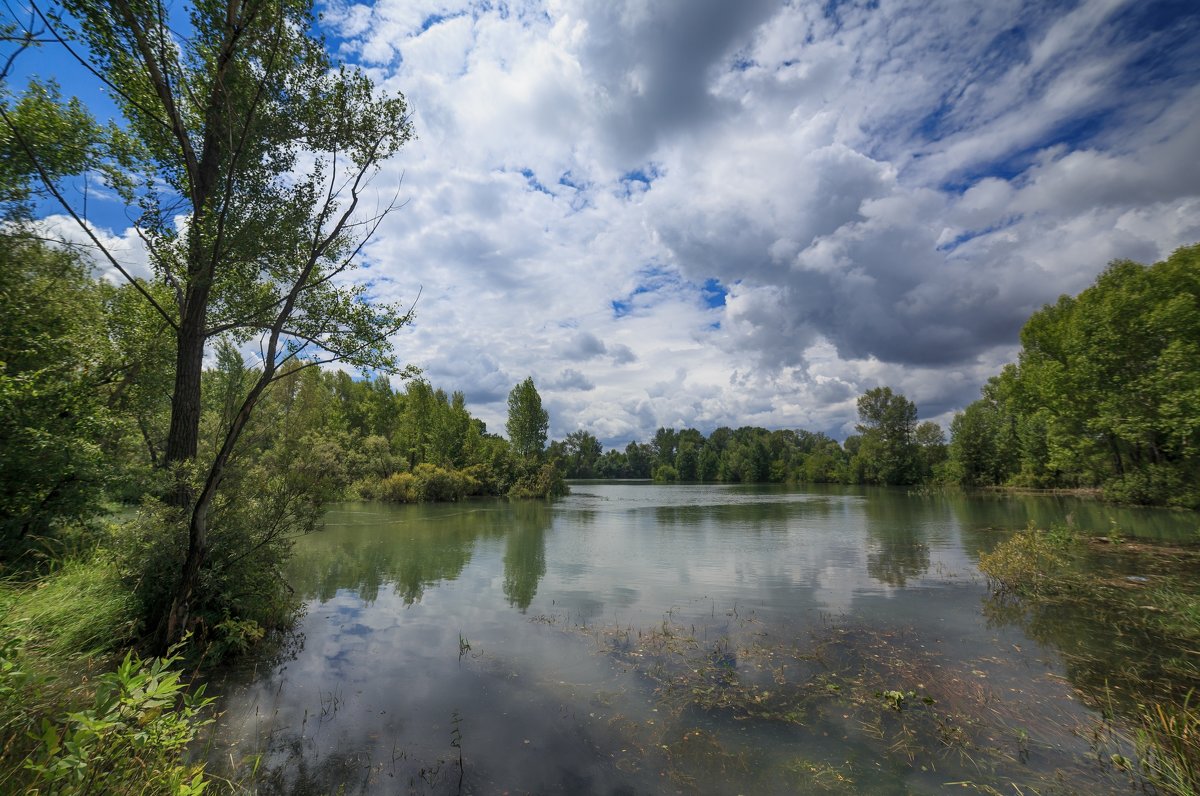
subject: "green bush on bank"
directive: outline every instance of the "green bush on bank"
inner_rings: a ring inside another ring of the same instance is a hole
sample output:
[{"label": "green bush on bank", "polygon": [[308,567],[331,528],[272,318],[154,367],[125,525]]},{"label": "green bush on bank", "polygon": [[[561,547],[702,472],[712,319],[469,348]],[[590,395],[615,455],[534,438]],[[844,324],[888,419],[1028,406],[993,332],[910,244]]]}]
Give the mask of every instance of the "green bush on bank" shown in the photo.
[{"label": "green bush on bank", "polygon": [[0,765],[0,792],[36,794],[130,793],[198,796],[206,787],[202,766],[185,763],[185,751],[199,729],[212,720],[206,716],[211,702],[200,689],[190,693],[178,670],[178,657],[142,659],[129,652],[115,664],[104,662],[136,637],[137,619],[136,603],[123,584],[108,555],[100,554],[88,561],[68,560],[55,572],[31,582],[0,584]]},{"label": "green bush on bank", "polygon": [[515,479],[507,494],[510,498],[525,499],[548,499],[567,495],[569,491],[562,470],[554,460],[538,463],[534,461],[525,463],[519,470]]},{"label": "green bush on bank", "polygon": [[569,492],[561,468],[551,461],[540,463],[533,461],[514,465],[499,474],[489,464],[479,464],[460,470],[447,469],[430,464],[419,464],[410,471],[397,473],[384,477],[362,479],[355,486],[358,495],[364,499],[403,503],[454,502],[469,497],[488,495],[504,495],[519,499],[559,497]]},{"label": "green bush on bank", "polygon": [[480,482],[465,471],[449,470],[430,464],[419,464],[412,471],[396,473],[386,477],[365,479],[358,483],[358,492],[365,499],[404,503],[458,501],[467,496],[479,493]]}]

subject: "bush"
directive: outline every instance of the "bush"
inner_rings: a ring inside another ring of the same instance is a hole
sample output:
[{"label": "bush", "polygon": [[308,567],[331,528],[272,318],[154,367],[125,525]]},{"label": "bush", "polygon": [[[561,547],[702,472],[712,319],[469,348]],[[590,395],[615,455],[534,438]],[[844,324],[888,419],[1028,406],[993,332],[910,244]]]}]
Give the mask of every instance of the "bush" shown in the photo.
[{"label": "bush", "polygon": [[1168,465],[1149,465],[1149,466],[1114,477],[1105,482],[1103,492],[1105,499],[1119,503],[1146,505],[1169,505],[1187,508],[1200,508],[1200,493],[1195,486],[1186,483],[1178,468]]},{"label": "bush", "polygon": [[359,492],[363,498],[402,503],[445,502],[459,501],[468,495],[478,494],[482,484],[468,472],[448,470],[429,464],[419,464],[413,471],[395,474],[385,478],[365,480],[359,484]]},{"label": "bush", "polygon": [[677,483],[679,480],[679,474],[675,467],[663,464],[656,468],[653,473],[653,480],[657,483]]},{"label": "bush", "polygon": [[[190,629],[199,647],[207,647],[211,658],[246,647],[245,640],[262,634],[248,631],[250,622],[262,629],[284,629],[291,624],[299,603],[282,573],[295,537],[313,531],[320,522],[323,495],[305,482],[255,469],[249,473],[232,473],[221,488],[210,512],[208,553],[193,600]],[[156,634],[169,611],[179,579],[187,547],[187,522],[184,513],[151,499],[145,502],[134,519],[118,527],[114,540],[120,574],[136,598],[140,616],[148,633]],[[238,638],[230,638],[229,629],[235,628]]]},{"label": "bush", "polygon": [[1031,527],[1019,532],[1000,544],[990,553],[980,554],[979,567],[998,587],[1025,596],[1042,595],[1069,590],[1075,585],[1077,576],[1071,565],[1071,557],[1080,542],[1076,533],[1069,528],[1057,526],[1048,531],[1040,531]]},{"label": "bush", "polygon": [[555,461],[549,461],[540,465],[533,463],[525,464],[508,492],[508,496],[514,498],[538,498],[547,499],[563,496],[569,493],[569,489],[565,481],[562,470]]},{"label": "bush", "polygon": [[[198,796],[206,789],[202,765],[186,765],[184,755],[200,728],[213,720],[202,716],[214,700],[204,696],[203,685],[190,694],[175,667],[179,658],[141,660],[128,653],[115,671],[100,675],[86,708],[65,712],[55,719],[30,709],[30,702],[41,703],[47,679],[31,671],[18,639],[11,639],[0,647],[0,729],[6,755],[0,771],[0,783],[8,792],[49,793],[65,796],[100,792]],[[24,757],[12,753],[23,748]]]}]

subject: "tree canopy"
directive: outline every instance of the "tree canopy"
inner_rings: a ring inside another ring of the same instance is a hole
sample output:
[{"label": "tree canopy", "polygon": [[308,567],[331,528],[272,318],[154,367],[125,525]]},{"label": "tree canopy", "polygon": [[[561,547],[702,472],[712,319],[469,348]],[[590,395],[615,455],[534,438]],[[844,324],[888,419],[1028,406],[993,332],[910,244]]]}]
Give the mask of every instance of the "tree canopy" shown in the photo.
[{"label": "tree canopy", "polygon": [[544,451],[548,434],[549,420],[548,414],[542,407],[541,399],[531,376],[511,389],[508,398],[508,417],[506,428],[512,446],[518,454],[529,459],[539,459]]},{"label": "tree canopy", "polygon": [[983,397],[954,418],[951,462],[963,484],[1014,484],[1039,487],[1064,486],[1102,487],[1107,495],[1120,501],[1200,506],[1200,314],[1200,245],[1178,249],[1167,260],[1148,266],[1125,260],[1112,263],[1087,290],[1074,297],[1066,296],[1034,313],[1020,332],[1022,349],[1017,363],[1006,368],[983,388]]}]

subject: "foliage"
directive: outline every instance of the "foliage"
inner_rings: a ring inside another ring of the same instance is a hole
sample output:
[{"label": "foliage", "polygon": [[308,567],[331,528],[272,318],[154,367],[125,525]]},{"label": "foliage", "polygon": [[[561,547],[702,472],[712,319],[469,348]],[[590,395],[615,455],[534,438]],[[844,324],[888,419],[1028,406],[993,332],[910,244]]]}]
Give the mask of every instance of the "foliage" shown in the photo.
[{"label": "foliage", "polygon": [[510,442],[518,456],[528,459],[537,459],[541,457],[545,447],[549,422],[548,413],[543,409],[540,397],[531,376],[513,388],[508,397],[508,417],[506,428]]},{"label": "foliage", "polygon": [[480,484],[468,472],[447,470],[428,463],[421,463],[411,472],[397,473],[382,479],[361,482],[359,488],[362,498],[404,503],[416,503],[460,500],[469,495],[477,494]]},{"label": "foliage", "polygon": [[0,560],[10,559],[64,523],[83,521],[97,512],[107,474],[101,445],[113,423],[103,400],[103,388],[110,380],[103,329],[103,310],[100,287],[88,278],[85,266],[71,253],[50,247],[22,233],[0,233],[0,315],[5,319],[0,328]]},{"label": "foliage", "polygon": [[[128,653],[115,670],[97,677],[89,704],[53,718],[26,712],[22,720],[12,718],[18,710],[27,711],[30,698],[37,702],[46,678],[30,670],[18,638],[0,645],[0,709],[5,717],[6,753],[26,747],[22,769],[8,767],[19,762],[13,754],[0,769],[0,785],[32,793],[45,792],[67,796],[97,792],[198,796],[207,789],[202,765],[184,763],[187,747],[211,718],[203,717],[214,700],[204,696],[203,685],[190,692],[177,669],[179,658],[141,660]],[[22,738],[14,732],[27,729]]]},{"label": "foliage", "polygon": [[[214,543],[213,553],[201,575],[201,589],[193,610],[195,641],[202,647],[213,645],[208,655],[215,660],[246,645],[229,637],[232,630],[247,638],[247,623],[272,630],[289,626],[297,606],[295,595],[284,579],[282,569],[296,537],[313,531],[321,520],[322,490],[312,483],[325,475],[318,460],[308,460],[289,468],[272,469],[262,462],[231,474],[213,507],[211,532]],[[172,601],[177,577],[187,549],[187,522],[178,509],[148,497],[135,518],[117,527],[113,541],[122,578],[137,600],[138,614],[147,631],[153,633]]]},{"label": "foliage", "polygon": [[1107,498],[1122,502],[1200,507],[1200,347],[1200,245],[1178,249],[1166,260],[1147,267],[1130,261],[1112,262],[1091,287],[1075,297],[1064,296],[1032,315],[1021,332],[1020,360],[987,383],[982,398],[958,415],[952,425],[951,462],[955,477],[965,485],[1009,484],[1042,487],[1102,487]]},{"label": "foliage", "polygon": [[91,161],[91,145],[99,131],[90,115],[79,100],[73,98],[64,103],[57,83],[31,80],[23,93],[14,101],[10,96],[6,75],[0,75],[0,115],[4,123],[0,125],[0,217],[9,222],[28,220],[32,217],[34,202],[49,195],[41,181],[39,170],[52,179],[81,173]]},{"label": "foliage", "polygon": [[104,793],[199,794],[205,785],[201,766],[185,764],[186,747],[209,720],[203,716],[211,702],[200,689],[189,695],[178,671],[178,658],[142,660],[127,652],[123,661],[109,657],[138,638],[136,605],[108,556],[102,553],[89,558],[65,560],[55,571],[29,582],[0,582],[0,747],[5,751],[0,764],[0,791],[18,793]]},{"label": "foliage", "polygon": [[521,465],[507,494],[513,498],[538,498],[547,499],[564,496],[569,492],[562,470],[556,461],[550,460],[539,463],[527,461]]},{"label": "foliage", "polygon": [[653,475],[653,479],[655,483],[677,483],[680,479],[680,475],[677,469],[669,464],[665,464],[655,468]]},{"label": "foliage", "polygon": [[1071,530],[1064,528],[1055,528],[1050,531],[1042,531],[1030,527],[1015,534],[990,552],[980,555],[979,567],[992,581],[995,586],[1026,596],[1043,596],[1052,593],[1070,590],[1078,586],[1073,555],[1078,549],[1079,541]]},{"label": "foliage", "polygon": [[941,477],[947,468],[947,447],[942,429],[932,422],[916,423],[916,407],[906,398],[885,387],[870,391],[859,400],[864,409],[864,434],[850,436],[843,445],[824,433],[801,430],[769,430],[757,427],[717,428],[707,438],[695,429],[659,428],[650,443],[631,442],[622,450],[603,450],[598,440],[587,431],[572,432],[564,441],[551,443],[550,451],[565,460],[567,478],[650,478],[662,482],[791,483],[913,483]]},{"label": "foliage", "polygon": [[[856,456],[863,463],[862,467],[866,481],[883,484],[909,484],[922,480],[920,452],[915,436],[917,421],[916,405],[902,395],[893,392],[890,387],[879,387],[868,391],[858,398],[857,405],[860,422],[856,427],[861,436],[861,446]],[[935,444],[941,445],[940,438]]]},{"label": "foliage", "polygon": [[[344,278],[384,213],[363,217],[358,207],[365,184],[413,134],[403,96],[383,96],[363,72],[333,61],[316,27],[311,1],[192,3],[182,26],[158,4],[64,0],[59,11],[30,18],[61,44],[73,39],[90,72],[102,80],[124,120],[106,130],[87,128],[86,155],[75,168],[99,169],[127,206],[138,210],[133,222],[149,256],[156,284],[136,281],[90,229],[67,195],[43,119],[70,116],[70,108],[37,117],[34,131],[23,126],[20,112],[2,114],[6,132],[33,169],[16,168],[17,175],[35,173],[42,186],[80,225],[81,230],[174,333],[174,369],[163,461],[175,479],[165,499],[186,512],[187,546],[162,638],[176,640],[190,623],[192,609],[203,600],[201,574],[217,540],[209,529],[243,432],[268,387],[282,377],[281,368],[304,353],[365,368],[393,368],[388,337],[410,320],[400,307],[367,302],[366,288]],[[240,343],[260,338],[260,366],[222,425],[220,442],[199,460],[205,347],[225,335]],[[15,38],[27,43],[35,37],[27,28]]]}]

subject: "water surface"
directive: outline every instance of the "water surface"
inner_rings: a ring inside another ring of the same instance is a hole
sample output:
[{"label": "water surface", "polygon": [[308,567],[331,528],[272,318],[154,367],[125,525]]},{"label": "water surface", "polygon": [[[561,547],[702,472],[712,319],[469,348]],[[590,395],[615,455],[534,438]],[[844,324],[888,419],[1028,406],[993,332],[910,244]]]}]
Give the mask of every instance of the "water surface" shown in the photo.
[{"label": "water surface", "polygon": [[332,509],[323,531],[300,540],[288,576],[308,607],[290,655],[229,683],[211,764],[219,769],[259,759],[252,781],[262,793],[932,793],[946,789],[1129,792],[1128,777],[1097,764],[1096,712],[1075,688],[1055,639],[1078,625],[1067,615],[1030,635],[1021,615],[997,604],[976,566],[977,558],[1016,528],[1069,521],[1090,532],[1175,540],[1196,535],[1196,514],[1120,509],[1063,497],[911,496],[899,490],[578,483],[571,496],[555,503],[488,501],[419,506],[355,503]]}]

